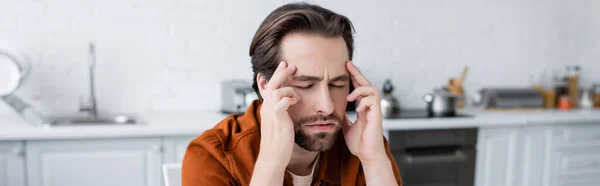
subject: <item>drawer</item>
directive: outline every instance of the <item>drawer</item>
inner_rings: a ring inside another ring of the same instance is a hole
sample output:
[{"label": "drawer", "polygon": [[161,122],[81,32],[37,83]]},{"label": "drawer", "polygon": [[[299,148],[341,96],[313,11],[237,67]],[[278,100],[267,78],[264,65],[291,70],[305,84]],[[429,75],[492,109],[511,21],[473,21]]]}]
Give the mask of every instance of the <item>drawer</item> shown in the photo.
[{"label": "drawer", "polygon": [[588,175],[587,177],[581,178],[573,177],[575,178],[558,178],[552,179],[551,184],[553,186],[599,186],[600,184],[600,175]]},{"label": "drawer", "polygon": [[567,147],[596,146],[600,146],[600,124],[584,124],[580,125],[567,125],[556,127],[553,133],[555,144],[557,148]]},{"label": "drawer", "polygon": [[553,176],[561,176],[580,177],[586,175],[595,175],[592,177],[599,178],[600,176],[600,147],[595,147],[591,148],[576,148],[568,149],[553,152],[550,166]]}]

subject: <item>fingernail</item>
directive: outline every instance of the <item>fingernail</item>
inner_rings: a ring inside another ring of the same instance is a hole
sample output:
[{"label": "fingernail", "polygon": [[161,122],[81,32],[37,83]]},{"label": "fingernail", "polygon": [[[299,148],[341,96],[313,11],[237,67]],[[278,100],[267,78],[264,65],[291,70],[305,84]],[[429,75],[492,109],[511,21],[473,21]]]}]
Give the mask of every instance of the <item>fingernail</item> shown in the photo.
[{"label": "fingernail", "polygon": [[284,66],[285,65],[285,61],[281,61],[279,65],[280,66]]}]

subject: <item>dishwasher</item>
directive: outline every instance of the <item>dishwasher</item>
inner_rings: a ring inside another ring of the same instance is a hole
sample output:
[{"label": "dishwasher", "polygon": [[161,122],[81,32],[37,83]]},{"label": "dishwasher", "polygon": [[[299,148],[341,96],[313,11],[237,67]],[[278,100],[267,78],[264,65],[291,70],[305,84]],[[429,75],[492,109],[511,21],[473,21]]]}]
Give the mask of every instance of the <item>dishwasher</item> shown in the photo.
[{"label": "dishwasher", "polygon": [[390,149],[395,159],[401,174],[403,185],[408,186],[473,186],[475,174],[476,148],[478,128],[461,128],[459,129],[421,130],[395,131],[390,131],[389,135]]}]

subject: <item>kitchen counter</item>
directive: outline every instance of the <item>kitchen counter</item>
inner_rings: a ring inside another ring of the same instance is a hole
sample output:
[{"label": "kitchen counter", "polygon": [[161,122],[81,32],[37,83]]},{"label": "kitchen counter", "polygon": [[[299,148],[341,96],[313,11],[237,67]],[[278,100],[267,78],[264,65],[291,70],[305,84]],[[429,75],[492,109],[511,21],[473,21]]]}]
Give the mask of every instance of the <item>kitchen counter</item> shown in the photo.
[{"label": "kitchen counter", "polygon": [[[138,125],[107,125],[85,126],[64,126],[49,128],[34,127],[18,117],[0,115],[0,140],[30,140],[63,139],[110,138],[173,136],[195,136],[212,127],[227,116],[217,111],[203,111],[205,112],[181,113],[183,112],[154,114],[145,118],[148,124]],[[474,117],[424,119],[384,119],[383,124],[384,130],[405,130],[438,129],[475,127],[490,127],[561,124],[589,123],[600,124],[600,110],[552,111],[497,112],[487,112],[476,110],[461,110],[460,113],[472,115]],[[350,113],[349,118],[355,118],[357,115]]]}]

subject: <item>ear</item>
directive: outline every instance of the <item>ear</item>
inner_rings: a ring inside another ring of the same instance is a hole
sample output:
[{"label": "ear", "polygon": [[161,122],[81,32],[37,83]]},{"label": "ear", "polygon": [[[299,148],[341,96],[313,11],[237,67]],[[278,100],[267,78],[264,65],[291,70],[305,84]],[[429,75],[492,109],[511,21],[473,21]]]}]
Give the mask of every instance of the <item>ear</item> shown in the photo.
[{"label": "ear", "polygon": [[266,87],[268,80],[266,80],[266,78],[262,73],[258,73],[256,77],[257,86],[260,93],[263,98],[264,100],[264,96],[262,96],[263,95],[265,95]]}]

